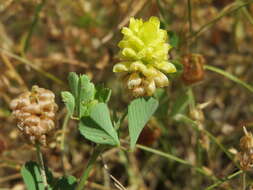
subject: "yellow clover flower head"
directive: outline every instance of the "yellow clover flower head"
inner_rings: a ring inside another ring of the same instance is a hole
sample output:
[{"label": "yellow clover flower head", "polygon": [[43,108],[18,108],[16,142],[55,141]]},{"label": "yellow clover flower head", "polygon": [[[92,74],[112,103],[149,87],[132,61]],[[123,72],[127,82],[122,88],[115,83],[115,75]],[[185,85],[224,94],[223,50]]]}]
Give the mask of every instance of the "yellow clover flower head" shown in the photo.
[{"label": "yellow clover flower head", "polygon": [[[123,27],[122,31],[123,39],[119,42],[118,46],[120,47],[119,57],[121,61],[113,66],[113,72],[120,72],[127,73],[132,76],[128,76],[126,80],[126,84],[132,84],[131,80],[134,78],[138,81],[138,85],[127,85],[130,90],[134,91],[143,92],[139,95],[134,96],[152,95],[156,87],[163,87],[169,84],[168,80],[165,74],[176,72],[176,68],[172,63],[168,61],[168,52],[171,47],[167,42],[168,37],[166,31],[160,28],[160,20],[156,17],[152,17],[148,21],[144,22],[140,19],[131,18],[130,21],[129,27]],[[134,75],[130,74],[134,73]]]}]

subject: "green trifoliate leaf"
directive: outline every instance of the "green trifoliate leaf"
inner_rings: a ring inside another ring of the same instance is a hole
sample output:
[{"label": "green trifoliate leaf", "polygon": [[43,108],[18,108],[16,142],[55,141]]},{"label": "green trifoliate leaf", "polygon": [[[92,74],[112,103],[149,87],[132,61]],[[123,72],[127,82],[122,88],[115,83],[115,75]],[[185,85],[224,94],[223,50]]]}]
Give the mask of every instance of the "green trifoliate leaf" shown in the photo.
[{"label": "green trifoliate leaf", "polygon": [[103,144],[107,144],[111,145],[116,146],[120,144],[117,133],[113,126],[111,121],[110,116],[109,110],[106,104],[102,103],[98,103],[91,108],[90,114],[88,117],[84,117],[82,118],[80,123],[79,124],[79,129],[82,135],[86,138],[96,143]]},{"label": "green trifoliate leaf", "polygon": [[78,91],[79,87],[79,77],[76,73],[72,72],[70,72],[68,76],[69,86],[71,90],[71,92],[75,98],[78,98],[79,90]]},{"label": "green trifoliate leaf", "polygon": [[94,84],[90,82],[90,80],[87,75],[82,75],[81,77],[80,75],[79,84],[79,118],[81,118],[83,116],[87,116],[89,114],[88,111],[88,105],[94,100],[95,94],[95,88]]},{"label": "green trifoliate leaf", "polygon": [[64,102],[70,116],[72,116],[74,112],[75,108],[75,100],[74,96],[69,92],[66,91],[62,92],[61,91],[61,95],[63,102]]}]

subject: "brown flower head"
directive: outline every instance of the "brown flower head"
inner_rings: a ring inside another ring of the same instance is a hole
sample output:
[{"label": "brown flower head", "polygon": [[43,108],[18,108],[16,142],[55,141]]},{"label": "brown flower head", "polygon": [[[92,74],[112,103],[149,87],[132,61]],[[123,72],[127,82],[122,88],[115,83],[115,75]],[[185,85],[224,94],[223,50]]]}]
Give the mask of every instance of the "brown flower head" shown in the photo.
[{"label": "brown flower head", "polygon": [[244,128],[244,135],[240,140],[240,146],[241,152],[239,152],[239,156],[240,164],[243,170],[247,170],[251,168],[253,163],[253,138],[252,133],[248,132],[247,131],[245,127]]},{"label": "brown flower head", "polygon": [[205,60],[203,56],[199,54],[190,54],[183,57],[182,63],[184,67],[184,70],[182,75],[182,79],[185,84],[189,85],[200,81],[203,80],[204,76],[204,69],[203,67],[205,63]]},{"label": "brown flower head", "polygon": [[37,87],[39,86],[33,86],[31,91],[25,92],[11,102],[10,106],[13,111],[13,115],[17,121],[18,128],[20,129],[25,136],[29,138],[29,139],[33,144],[37,142],[43,145],[46,145],[46,135],[49,135],[55,127],[54,120],[57,109],[57,105],[54,100],[55,96],[54,93],[49,90],[42,88]]}]

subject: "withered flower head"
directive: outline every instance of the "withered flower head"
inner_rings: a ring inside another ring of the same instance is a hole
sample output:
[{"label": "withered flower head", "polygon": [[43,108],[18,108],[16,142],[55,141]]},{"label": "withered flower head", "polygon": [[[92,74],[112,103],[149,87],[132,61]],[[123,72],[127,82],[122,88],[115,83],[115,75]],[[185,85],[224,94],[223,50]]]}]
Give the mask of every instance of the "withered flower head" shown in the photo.
[{"label": "withered flower head", "polygon": [[157,88],[162,88],[166,86],[168,86],[169,82],[168,78],[161,72],[159,71],[157,71],[157,75],[154,77],[146,77],[141,74],[137,72],[136,72],[129,74],[124,75],[123,79],[124,85],[125,86],[126,86],[128,91],[135,97],[146,96],[152,96]]},{"label": "withered flower head", "polygon": [[199,54],[190,54],[183,57],[182,63],[184,67],[184,70],[182,75],[182,79],[185,84],[189,85],[200,81],[204,79],[204,68],[205,60],[203,56]]},{"label": "withered flower head", "polygon": [[253,163],[253,138],[252,133],[248,132],[247,131],[245,127],[244,128],[244,135],[240,140],[240,146],[241,152],[239,152],[239,154],[240,164],[243,170],[247,170],[251,168]]},{"label": "withered flower head", "polygon": [[249,149],[253,149],[253,138],[252,133],[247,131],[245,127],[244,128],[244,135],[240,140],[240,147],[242,151],[248,151]]},{"label": "withered flower head", "polygon": [[25,92],[19,96],[11,102],[10,106],[13,111],[13,115],[17,122],[18,127],[25,136],[34,144],[38,142],[43,145],[46,145],[46,136],[50,134],[55,127],[54,120],[57,109],[57,105],[55,102],[55,97],[54,93],[49,90],[35,86],[33,86],[31,91]]}]

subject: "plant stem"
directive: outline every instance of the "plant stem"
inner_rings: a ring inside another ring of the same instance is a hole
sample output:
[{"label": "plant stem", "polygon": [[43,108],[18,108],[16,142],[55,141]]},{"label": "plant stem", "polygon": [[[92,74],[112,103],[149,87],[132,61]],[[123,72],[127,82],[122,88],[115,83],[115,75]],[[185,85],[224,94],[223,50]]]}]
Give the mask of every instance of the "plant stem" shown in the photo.
[{"label": "plant stem", "polygon": [[39,14],[44,6],[46,2],[46,0],[42,0],[42,2],[38,5],[37,6],[35,11],[35,15],[34,15],[30,29],[26,38],[23,51],[26,52],[28,50],[30,43],[31,38],[35,28],[37,24],[39,18]]},{"label": "plant stem", "polygon": [[191,164],[191,163],[187,161],[177,157],[171,154],[167,153],[154,149],[138,144],[137,143],[136,147],[145,151],[153,153],[166,158],[174,161],[184,165],[188,166],[192,168],[196,171],[214,180],[217,180],[217,178],[211,174],[208,173],[204,168],[195,166]]},{"label": "plant stem", "polygon": [[252,86],[241,80],[235,76],[223,70],[213,66],[207,65],[205,65],[204,68],[208,70],[212,71],[224,76],[229,79],[237,83],[247,89],[251,92],[253,93],[253,86]]},{"label": "plant stem", "polygon": [[43,160],[42,151],[41,153],[40,144],[38,143],[36,143],[36,148],[37,156],[39,164],[41,171],[41,175],[42,179],[45,189],[46,190],[48,189],[48,185],[47,180],[45,168]]},{"label": "plant stem", "polygon": [[246,185],[247,187],[246,182],[246,172],[243,172],[242,175],[242,190],[246,190]]},{"label": "plant stem", "polygon": [[244,171],[240,170],[230,175],[225,178],[222,179],[215,183],[210,186],[209,186],[203,190],[211,190],[217,187],[227,181],[232,179],[237,176],[243,172]]},{"label": "plant stem", "polygon": [[61,157],[62,161],[62,164],[64,172],[65,175],[66,173],[66,171],[65,164],[64,164],[67,159],[66,157],[65,146],[65,138],[67,125],[70,118],[70,114],[68,113],[67,113],[64,119],[63,125],[62,128],[61,142],[60,149],[61,147],[62,159]]},{"label": "plant stem", "polygon": [[188,11],[188,15],[189,29],[190,35],[191,35],[193,30],[192,29],[192,13],[191,0],[187,0]]},{"label": "plant stem", "polygon": [[84,187],[88,178],[89,174],[95,163],[97,159],[102,152],[104,148],[103,146],[99,145],[97,146],[96,146],[91,157],[90,158],[90,159],[87,164],[86,168],[84,170],[82,177],[81,177],[78,185],[76,189],[77,190],[84,190]]}]

